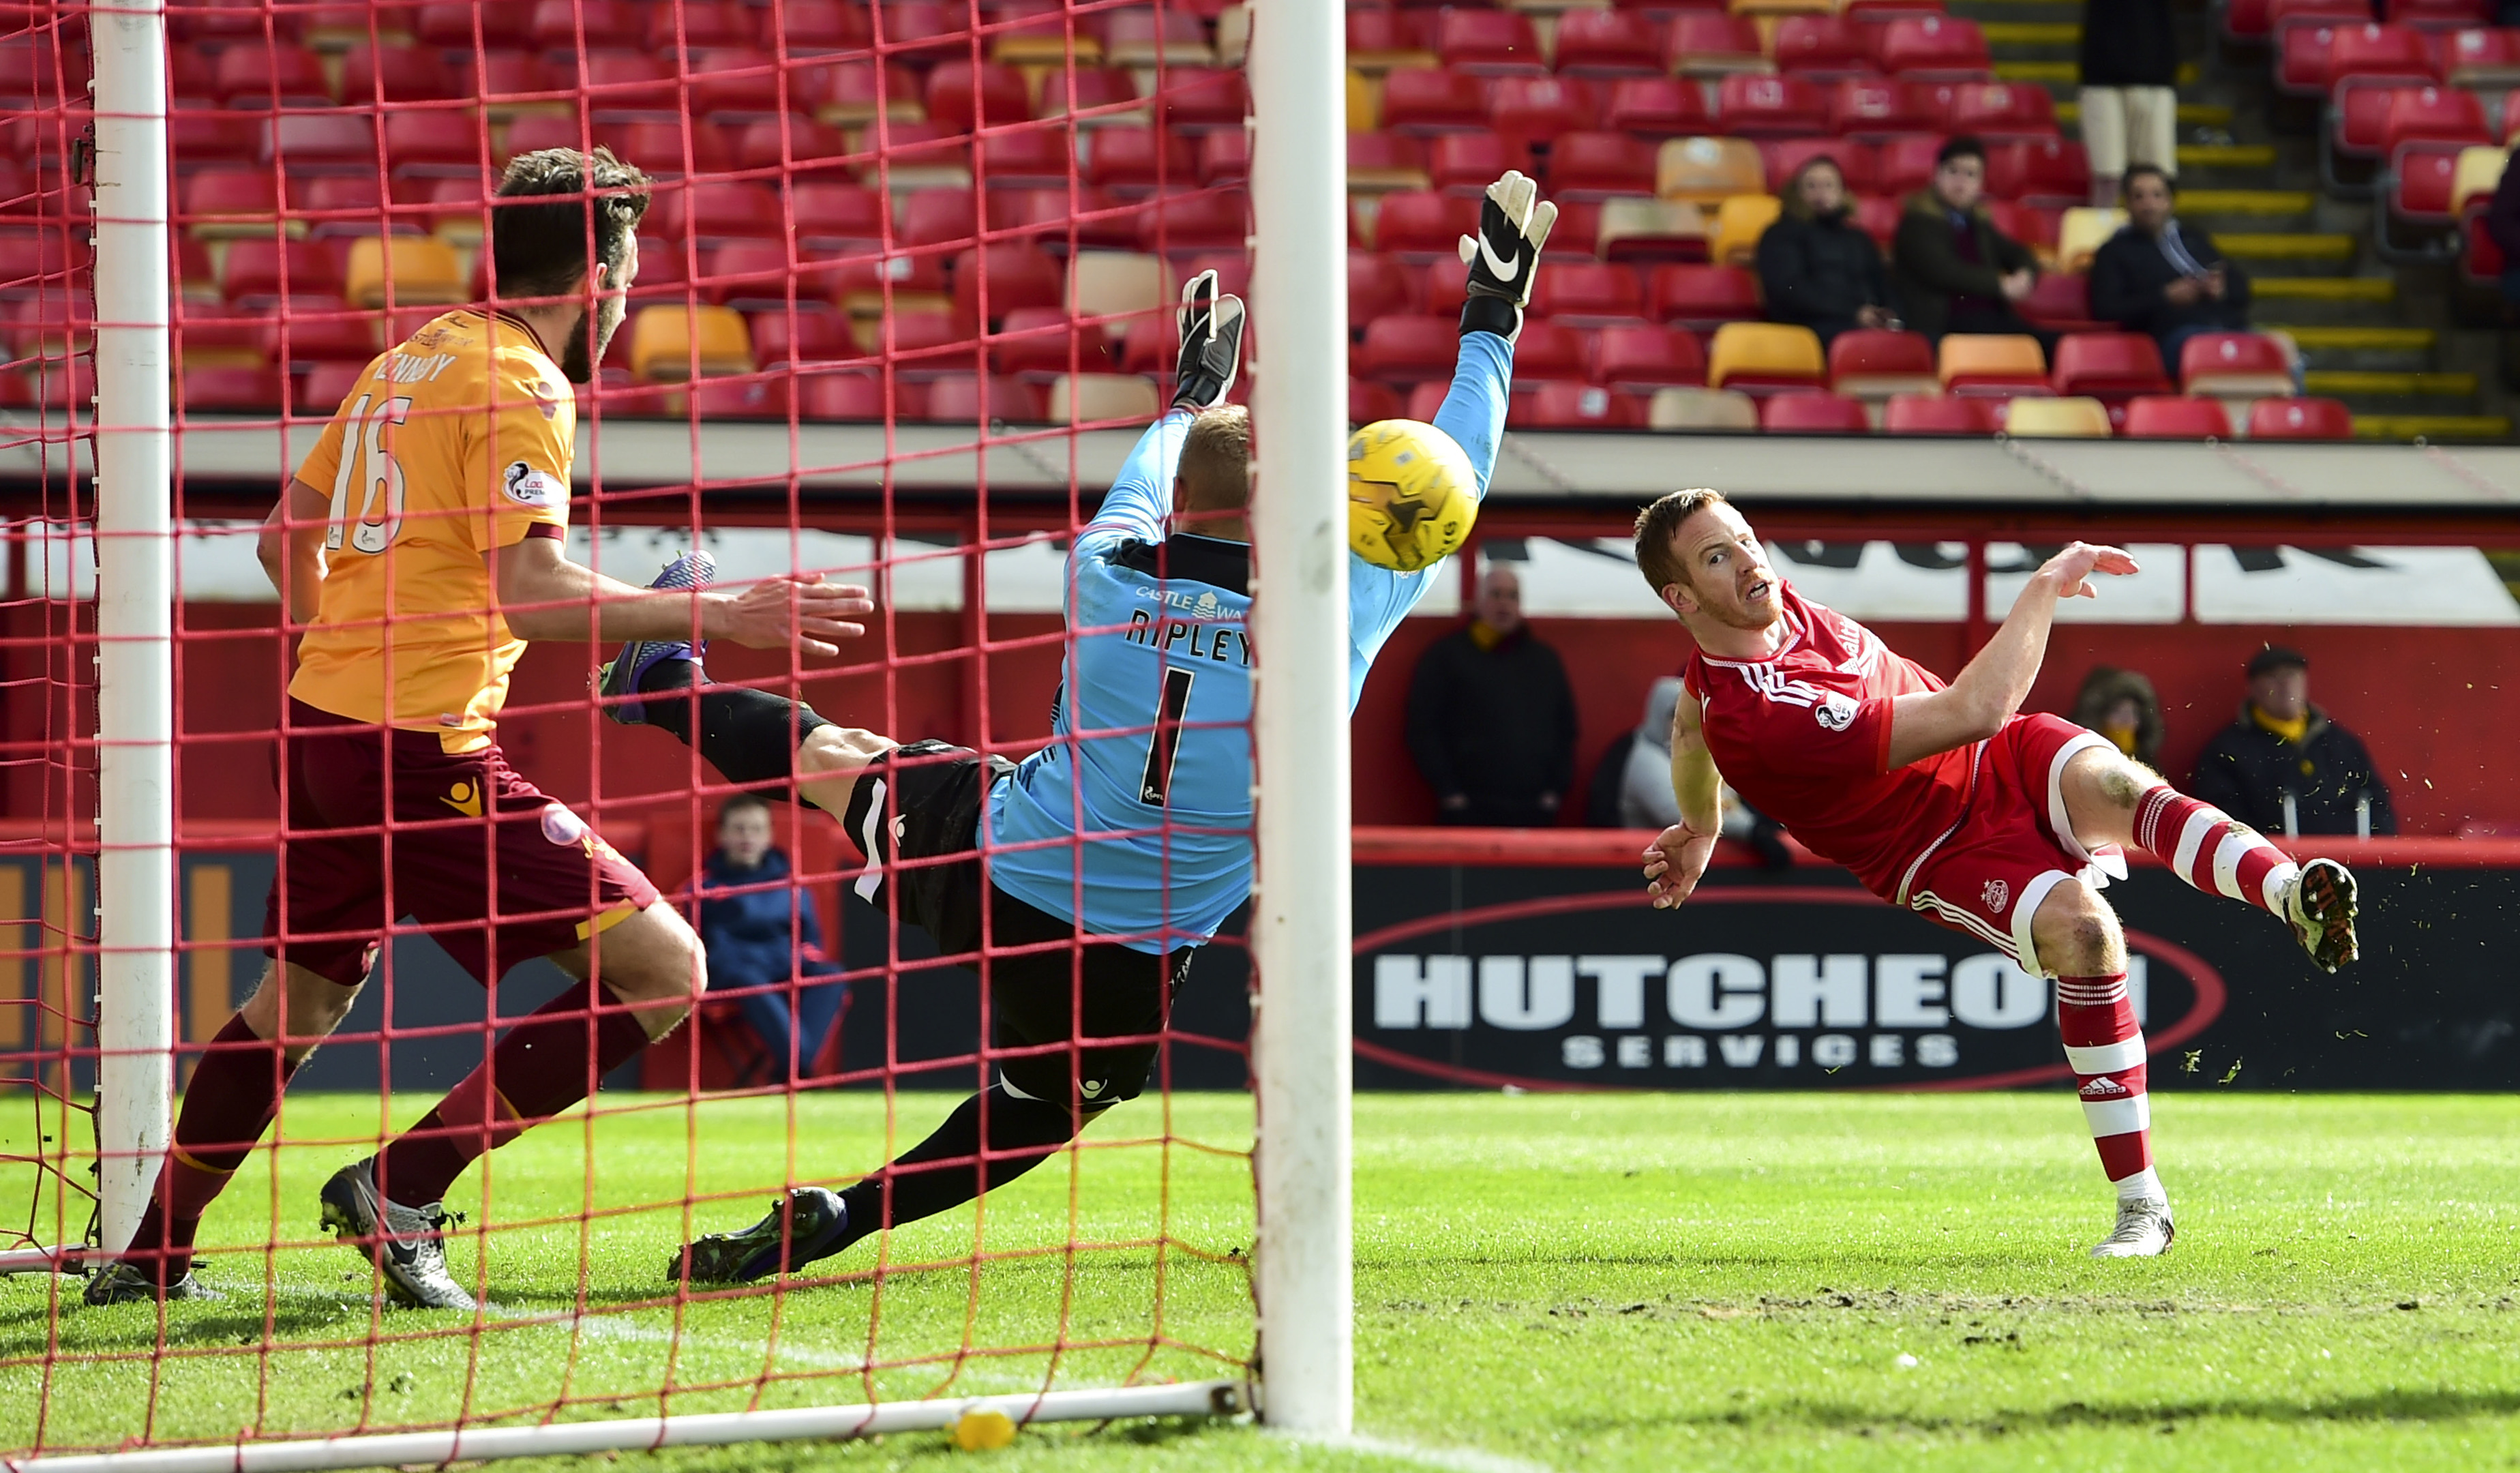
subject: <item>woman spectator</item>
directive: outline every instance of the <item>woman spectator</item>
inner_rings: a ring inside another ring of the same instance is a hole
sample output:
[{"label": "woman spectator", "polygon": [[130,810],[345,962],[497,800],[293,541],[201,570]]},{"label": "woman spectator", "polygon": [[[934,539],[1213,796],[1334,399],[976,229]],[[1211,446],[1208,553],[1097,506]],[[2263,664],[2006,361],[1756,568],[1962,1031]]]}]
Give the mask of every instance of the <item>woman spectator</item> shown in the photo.
[{"label": "woman spectator", "polygon": [[1826,157],[1808,160],[1789,179],[1781,195],[1781,214],[1760,237],[1756,258],[1770,320],[1812,328],[1825,345],[1841,333],[1857,328],[1896,327],[1886,269],[1875,242],[1855,222],[1839,166]]},{"label": "woman spectator", "polygon": [[2089,672],[2078,695],[2071,718],[2077,723],[2109,739],[2123,754],[2149,766],[2157,766],[2166,730],[2154,687],[2147,677],[2137,671],[2098,665]]}]

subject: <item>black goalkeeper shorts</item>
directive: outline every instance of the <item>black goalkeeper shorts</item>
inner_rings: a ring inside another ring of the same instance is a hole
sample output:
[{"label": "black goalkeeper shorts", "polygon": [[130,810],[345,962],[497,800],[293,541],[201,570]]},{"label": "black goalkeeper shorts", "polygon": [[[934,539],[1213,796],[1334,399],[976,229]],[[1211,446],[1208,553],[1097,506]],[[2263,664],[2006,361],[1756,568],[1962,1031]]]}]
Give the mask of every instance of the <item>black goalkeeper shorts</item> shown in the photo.
[{"label": "black goalkeeper shorts", "polygon": [[[870,863],[857,892],[879,908],[926,931],[941,950],[981,975],[987,987],[996,1047],[1041,1049],[999,1059],[1001,1078],[1015,1091],[1034,1098],[1097,1109],[1139,1095],[1149,1077],[1171,1000],[1196,947],[1152,954],[1081,931],[1076,925],[983,884],[975,840],[987,789],[1012,772],[1012,762],[933,740],[902,745],[869,764],[857,781],[843,824]],[[983,960],[982,894],[986,889],[988,956]]]}]

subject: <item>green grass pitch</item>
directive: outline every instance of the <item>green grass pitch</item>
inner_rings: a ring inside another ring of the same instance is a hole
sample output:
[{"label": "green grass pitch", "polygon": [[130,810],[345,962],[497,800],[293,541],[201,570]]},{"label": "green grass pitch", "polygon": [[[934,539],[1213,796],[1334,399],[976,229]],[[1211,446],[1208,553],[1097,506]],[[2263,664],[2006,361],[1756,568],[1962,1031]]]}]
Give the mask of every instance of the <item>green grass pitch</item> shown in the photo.
[{"label": "green grass pitch", "polygon": [[[1369,1096],[1357,1101],[1358,1445],[1299,1447],[1247,1427],[1176,1424],[1034,1429],[1005,1453],[957,1454],[932,1433],[838,1447],[751,1447],[623,1457],[627,1469],[953,1467],[975,1455],[1003,1468],[1998,1469],[2520,1468],[2520,1099],[2177,1094],[2160,1098],[2155,1137],[2182,1234],[2167,1260],[2096,1265],[2083,1251],[2106,1229],[2110,1204],[2068,1094]],[[152,1365],[155,1309],[64,1310],[47,1372],[47,1280],[0,1282],[0,1444],[111,1444],[152,1418],[160,1436],[214,1437],[412,1422],[574,1398],[577,1415],[649,1413],[669,1382],[679,1409],[817,1402],[998,1391],[1213,1373],[1249,1348],[1250,1104],[1236,1095],[1139,1100],[1098,1123],[1075,1169],[1047,1167],[987,1203],[984,1266],[914,1266],[968,1258],[975,1229],[968,1210],[893,1234],[879,1284],[871,1242],[831,1266],[843,1280],[795,1294],[614,1312],[659,1295],[688,1179],[719,1199],[692,1209],[703,1227],[751,1220],[791,1155],[803,1175],[863,1171],[885,1149],[880,1097],[826,1094],[782,1101],[646,1101],[650,1109],[550,1126],[496,1155],[492,1213],[470,1175],[459,1273],[487,1253],[494,1329],[477,1340],[440,1317],[373,1311],[355,1260],[313,1236],[315,1186],[378,1128],[375,1100],[292,1098],[276,1180],[257,1157],[208,1220],[213,1245],[258,1244],[274,1203],[288,1250],[212,1256],[203,1274],[232,1298],[169,1307],[170,1359]],[[893,1130],[915,1139],[951,1102],[904,1095]],[[580,1233],[591,1136],[596,1215]],[[1065,1340],[1061,1356],[988,1352]],[[1064,1254],[1077,1239],[1141,1245]]]}]

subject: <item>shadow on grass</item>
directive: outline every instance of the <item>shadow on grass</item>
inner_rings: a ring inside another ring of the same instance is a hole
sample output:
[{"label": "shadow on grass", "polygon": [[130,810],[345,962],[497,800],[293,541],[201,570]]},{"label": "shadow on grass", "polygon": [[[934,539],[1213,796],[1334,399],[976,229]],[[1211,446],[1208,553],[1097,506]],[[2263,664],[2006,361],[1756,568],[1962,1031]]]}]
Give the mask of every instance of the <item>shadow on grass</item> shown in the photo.
[{"label": "shadow on grass", "polygon": [[1773,1429],[1793,1426],[1824,1431],[1895,1430],[1998,1437],[2013,1433],[2089,1428],[2150,1427],[2186,1421],[2230,1420],[2295,1425],[2323,1422],[2440,1421],[2520,1414],[2520,1391],[2466,1392],[2435,1389],[2395,1389],[2376,1393],[2294,1402],[2258,1397],[2097,1405],[2073,1401],[2042,1409],[1997,1409],[1969,1417],[1919,1417],[1885,1414],[1879,1407],[1846,1403],[1790,1402],[1772,1406],[1635,1417],[1572,1419],[1568,1430],[1600,1435],[1631,1434],[1651,1427]]}]

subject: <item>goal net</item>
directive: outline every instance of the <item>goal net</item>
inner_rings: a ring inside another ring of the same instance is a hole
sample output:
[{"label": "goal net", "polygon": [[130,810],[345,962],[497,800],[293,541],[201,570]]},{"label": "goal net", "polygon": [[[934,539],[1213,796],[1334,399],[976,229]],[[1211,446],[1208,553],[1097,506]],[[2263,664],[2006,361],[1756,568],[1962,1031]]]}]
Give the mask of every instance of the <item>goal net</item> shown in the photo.
[{"label": "goal net", "polygon": [[[1083,1055],[1011,1031],[997,976],[1045,950],[997,936],[951,955],[797,781],[727,773],[668,731],[618,725],[590,597],[537,617],[494,731],[550,842],[633,861],[706,946],[710,988],[678,1028],[618,1059],[605,1052],[607,911],[586,898],[598,1009],[567,1012],[572,978],[512,943],[531,927],[435,918],[409,855],[472,823],[472,890],[509,857],[477,786],[351,825],[292,776],[327,739],[291,683],[316,596],[291,551],[306,528],[340,561],[395,547],[400,579],[431,493],[405,484],[418,435],[374,390],[432,368],[377,357],[455,310],[493,338],[571,307],[499,282],[488,244],[494,185],[517,155],[605,147],[652,178],[624,321],[576,396],[565,557],[634,586],[698,549],[731,591],[790,575],[868,585],[877,607],[834,657],[715,643],[708,676],[905,743],[930,738],[1013,762],[1058,742],[1164,737],[1161,691],[1135,732],[1053,731],[1084,623],[1065,574],[1072,540],[1171,391],[1179,286],[1204,270],[1254,300],[1254,340],[1320,341],[1252,291],[1252,153],[1320,209],[1262,283],[1314,267],[1322,330],[1343,337],[1335,119],[1254,145],[1245,7],[1207,0],[553,0],[517,5],[37,0],[1,7],[0,493],[7,502],[0,775],[0,1266],[21,1309],[0,1333],[0,1454],[66,1469],[135,1450],[197,1450],[159,1467],[344,1466],[944,1427],[984,1408],[1017,1421],[1245,1412],[1259,1404],[1259,1323],[1289,1386],[1270,1419],[1336,1431],[1346,1422],[1344,661],[1312,613],[1254,607],[1255,645],[1293,652],[1247,733],[1265,774],[1340,794],[1310,817],[1259,808],[1260,898],[1203,948],[1153,1028],[1146,1086],[1032,1164],[990,1146],[949,1164],[989,1180],[973,1203],[880,1230],[789,1275],[708,1283],[679,1271],[683,1244],[748,1225],[790,1191],[874,1178],[1020,1060]],[[335,1239],[335,1174],[415,1128],[466,1120],[453,1102],[486,1077],[482,1151],[444,1193],[446,1266],[477,1311],[401,1309],[369,1250]],[[1255,567],[1300,566],[1336,496],[1344,387],[1326,373],[1261,415]],[[356,952],[359,939],[264,898],[357,885],[366,854],[383,943],[329,1037],[291,993],[275,1051],[242,1015],[274,940],[293,957]],[[199,1220],[194,1278],[224,1298],[83,1302],[150,1210],[227,1167]],[[561,1009],[594,1090],[519,1133],[518,1026]],[[1307,0],[1280,27],[1282,92],[1316,111],[1338,71],[1336,8]],[[246,1056],[286,1085],[268,1132],[173,1124]],[[388,791],[469,741],[455,713],[444,736],[361,724]],[[400,582],[369,621],[383,699],[425,677]],[[288,498],[339,408],[375,399],[324,465],[324,511],[292,516]],[[511,501],[535,506],[531,466],[503,453],[497,390],[478,416]],[[1140,838],[1166,850],[1176,821],[1158,810]],[[1268,493],[1300,470],[1310,509]],[[1062,1008],[1089,1007],[1081,961]]]}]

